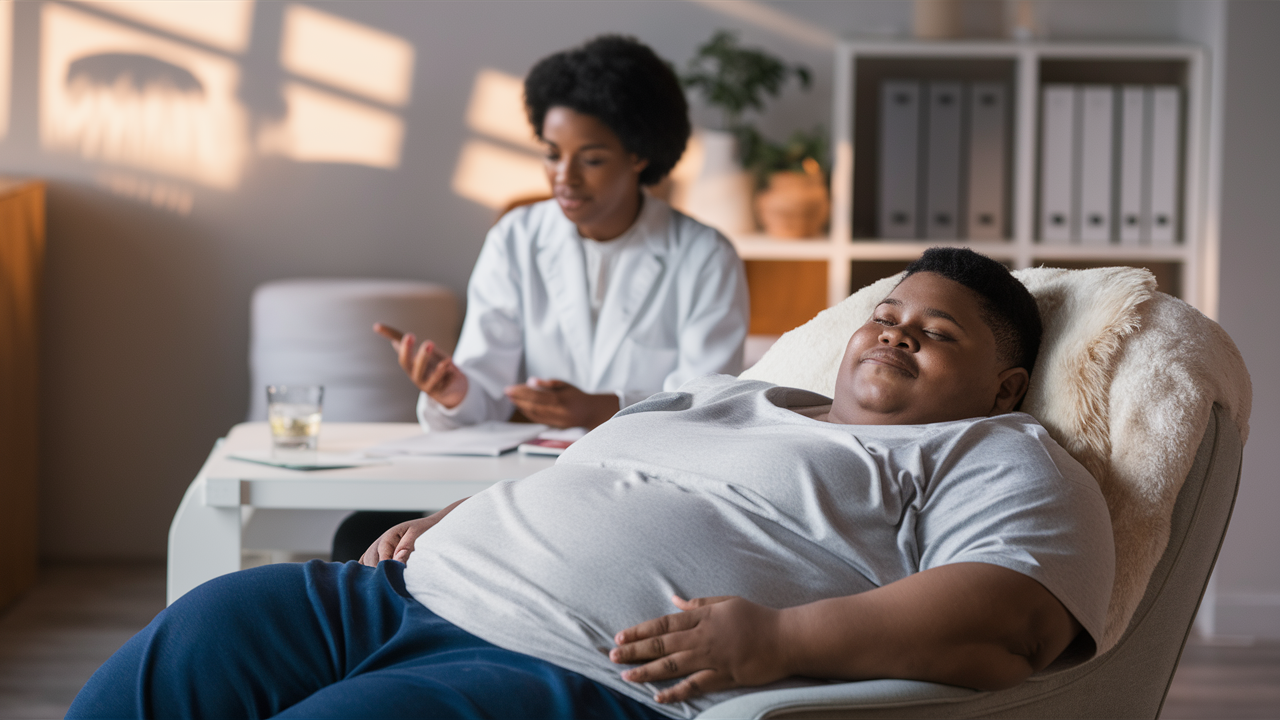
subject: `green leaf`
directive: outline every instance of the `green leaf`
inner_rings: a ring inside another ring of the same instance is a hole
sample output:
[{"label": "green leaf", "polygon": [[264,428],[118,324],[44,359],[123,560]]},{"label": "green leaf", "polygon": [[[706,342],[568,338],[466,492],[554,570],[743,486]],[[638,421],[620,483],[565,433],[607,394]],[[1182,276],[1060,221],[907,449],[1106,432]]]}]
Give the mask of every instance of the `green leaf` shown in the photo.
[{"label": "green leaf", "polygon": [[824,177],[829,177],[830,167],[829,149],[825,129],[819,125],[811,131],[796,130],[786,142],[779,143],[767,139],[753,127],[743,124],[732,129],[738,142],[739,158],[744,168],[752,173],[757,189],[767,187],[770,175],[779,171],[790,171],[803,172],[804,159],[811,158],[817,161]]},{"label": "green leaf", "polygon": [[739,45],[736,33],[726,30],[719,30],[697,50],[680,79],[685,88],[699,90],[708,104],[720,109],[724,116],[724,127],[731,130],[739,126],[742,114],[748,110],[764,111],[766,97],[776,97],[789,78],[794,76],[804,90],[808,90],[811,84],[811,71],[802,64],[788,65],[778,58],[759,49],[744,48]]}]

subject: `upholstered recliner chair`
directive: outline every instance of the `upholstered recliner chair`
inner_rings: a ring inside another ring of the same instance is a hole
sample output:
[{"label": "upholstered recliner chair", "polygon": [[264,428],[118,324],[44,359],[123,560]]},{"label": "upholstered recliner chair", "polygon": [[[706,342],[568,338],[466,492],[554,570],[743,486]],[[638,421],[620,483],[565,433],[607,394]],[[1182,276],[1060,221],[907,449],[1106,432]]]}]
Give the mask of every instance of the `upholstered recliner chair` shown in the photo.
[{"label": "upholstered recliner chair", "polygon": [[[700,718],[1031,718],[1157,718],[1230,519],[1239,479],[1243,444],[1247,438],[1251,398],[1250,379],[1234,343],[1219,326],[1183,302],[1155,291],[1154,278],[1143,269],[1114,268],[1074,271],[1040,268],[1015,272],[1036,297],[1046,329],[1024,410],[1039,419],[1053,437],[1097,478],[1110,509],[1117,553],[1116,578],[1106,628],[1094,658],[1084,661],[1066,656],[1015,688],[989,693],[917,681],[874,680],[765,691],[737,697],[701,713]],[[894,276],[868,286],[785,336],[744,376],[831,394],[845,341],[900,279]]]}]

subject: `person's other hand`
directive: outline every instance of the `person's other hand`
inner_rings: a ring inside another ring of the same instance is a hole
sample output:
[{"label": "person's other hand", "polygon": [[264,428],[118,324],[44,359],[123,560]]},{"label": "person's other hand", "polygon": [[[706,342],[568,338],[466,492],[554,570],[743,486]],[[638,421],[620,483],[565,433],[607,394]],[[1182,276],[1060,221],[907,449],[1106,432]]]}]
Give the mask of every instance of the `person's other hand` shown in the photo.
[{"label": "person's other hand", "polygon": [[399,364],[416,387],[446,408],[456,407],[465,398],[469,385],[468,377],[453,362],[450,356],[440,351],[433,341],[426,340],[415,350],[415,336],[411,333],[404,333],[381,323],[374,323],[374,331],[391,341],[393,347],[397,352]]},{"label": "person's other hand", "polygon": [[366,551],[360,558],[360,563],[367,566],[376,567],[380,561],[393,559],[402,562],[406,562],[410,554],[414,551],[417,538],[438,521],[431,516],[401,523],[385,531]]},{"label": "person's other hand", "polygon": [[440,511],[426,517],[398,524],[383,533],[365,552],[360,559],[361,564],[374,567],[381,561],[393,559],[405,563],[415,549],[416,539],[442,519],[464,501],[459,500]]},{"label": "person's other hand", "polygon": [[615,637],[616,646],[608,655],[613,662],[622,664],[647,663],[621,673],[624,680],[640,683],[680,678],[685,679],[654,696],[655,701],[662,703],[678,702],[709,693],[732,688],[762,685],[788,676],[783,644],[780,640],[780,611],[733,596],[699,598],[687,601],[673,595],[672,601],[683,611],[653,619],[619,632]]},{"label": "person's other hand", "polygon": [[606,421],[619,410],[619,400],[616,394],[589,394],[564,381],[533,378],[526,384],[506,387],[505,394],[528,420],[558,428],[581,427],[591,429]]}]

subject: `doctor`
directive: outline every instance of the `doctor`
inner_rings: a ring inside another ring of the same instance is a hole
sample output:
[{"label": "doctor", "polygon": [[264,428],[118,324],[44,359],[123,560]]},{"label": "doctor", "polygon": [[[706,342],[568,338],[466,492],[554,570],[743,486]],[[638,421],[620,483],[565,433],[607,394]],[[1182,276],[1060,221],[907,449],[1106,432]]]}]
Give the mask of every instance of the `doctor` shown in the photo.
[{"label": "doctor", "polygon": [[747,294],[742,263],[725,237],[641,190],[662,180],[682,156],[690,131],[684,94],[673,71],[648,47],[630,38],[604,35],[581,47],[543,58],[525,80],[526,111],[537,136],[545,146],[545,169],[554,198],[510,211],[489,232],[469,284],[467,313],[455,355],[449,358],[434,343],[378,325],[378,331],[393,341],[401,366],[421,392],[418,417],[427,428],[442,429],[511,417],[516,409],[529,420],[557,427],[595,427],[626,406],[703,374],[740,372],[748,318]]},{"label": "doctor", "polygon": [[[641,190],[664,179],[683,154],[690,132],[686,99],[674,72],[651,49],[631,38],[604,35],[576,48],[551,55],[536,64],[525,80],[525,107],[533,129],[545,148],[545,168],[553,199],[511,210],[490,230],[470,279],[467,312],[455,356],[449,357],[433,342],[378,324],[374,329],[392,341],[403,369],[421,393],[416,413],[425,429],[448,429],[489,420],[508,420],[516,410],[529,420],[560,428],[597,426],[621,409],[705,373],[739,374],[748,322],[748,302],[743,265],[725,237]],[[421,513],[359,512],[346,518],[335,534],[331,558],[336,561],[356,560],[387,528],[420,517]]]}]

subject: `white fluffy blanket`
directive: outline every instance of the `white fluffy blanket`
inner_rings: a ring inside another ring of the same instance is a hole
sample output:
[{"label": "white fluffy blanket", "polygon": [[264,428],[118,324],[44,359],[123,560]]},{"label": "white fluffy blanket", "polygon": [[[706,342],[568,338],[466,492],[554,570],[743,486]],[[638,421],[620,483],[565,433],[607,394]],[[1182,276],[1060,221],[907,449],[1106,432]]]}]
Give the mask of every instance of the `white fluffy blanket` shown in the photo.
[{"label": "white fluffy blanket", "polygon": [[[1222,405],[1247,439],[1252,394],[1249,376],[1237,348],[1220,326],[1180,300],[1155,291],[1154,277],[1144,269],[1118,267],[1083,270],[1036,268],[1014,272],[1037,300],[1044,325],[1043,341],[1023,410],[1037,418],[1055,439],[1098,479],[1110,510],[1117,554],[1116,578],[1104,636],[1099,641],[1099,655],[1114,646],[1124,632],[1168,540],[1173,504],[1193,461],[1214,403]],[[741,376],[811,390],[832,396],[838,366],[847,340],[899,281],[896,275],[871,284],[782,337],[759,362]]]}]

